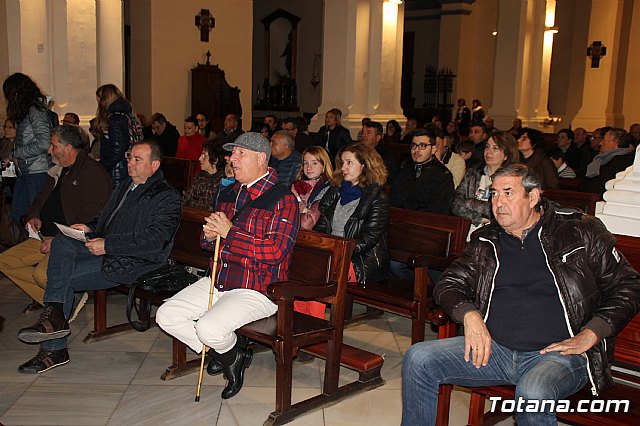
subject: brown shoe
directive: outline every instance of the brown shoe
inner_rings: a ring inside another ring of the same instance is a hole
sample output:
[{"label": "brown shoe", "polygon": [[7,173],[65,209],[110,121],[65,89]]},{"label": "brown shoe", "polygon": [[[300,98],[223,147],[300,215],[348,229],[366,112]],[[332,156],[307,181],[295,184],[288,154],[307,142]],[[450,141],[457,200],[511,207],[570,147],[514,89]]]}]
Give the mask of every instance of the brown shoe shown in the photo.
[{"label": "brown shoe", "polygon": [[49,306],[41,313],[37,322],[32,326],[20,329],[18,333],[18,338],[25,343],[39,343],[43,341],[65,337],[70,334],[69,324],[64,316],[60,311],[53,308],[53,306]]},{"label": "brown shoe", "polygon": [[33,301],[27,305],[22,312],[24,314],[28,314],[42,310],[44,307],[40,304],[35,301],[35,300],[31,300]]},{"label": "brown shoe", "polygon": [[59,350],[52,350],[40,349],[37,355],[33,358],[20,366],[19,366],[18,371],[22,373],[27,373],[34,374],[43,372],[58,366],[63,365],[69,362],[69,356],[66,348]]}]

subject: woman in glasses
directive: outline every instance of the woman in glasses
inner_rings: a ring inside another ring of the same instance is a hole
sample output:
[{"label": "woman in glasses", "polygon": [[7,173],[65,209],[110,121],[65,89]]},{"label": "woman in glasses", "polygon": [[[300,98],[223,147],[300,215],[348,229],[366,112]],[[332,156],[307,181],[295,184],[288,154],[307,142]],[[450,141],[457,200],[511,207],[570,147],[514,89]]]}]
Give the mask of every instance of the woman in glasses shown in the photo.
[{"label": "woman in glasses", "polygon": [[350,281],[364,282],[368,280],[376,280],[386,278],[389,272],[389,259],[387,249],[387,230],[390,214],[390,203],[383,189],[388,173],[381,156],[372,148],[362,143],[354,143],[343,148],[336,157],[336,168],[333,176],[334,184],[322,198],[319,208],[321,215],[314,229],[328,234],[355,239],[356,246],[352,259],[352,264],[354,277],[350,276]]},{"label": "woman in glasses", "polygon": [[455,215],[467,218],[474,224],[473,230],[482,224],[490,221],[492,216],[490,202],[490,194],[489,187],[491,183],[491,175],[501,166],[517,162],[519,158],[519,153],[515,138],[510,133],[503,131],[494,131],[489,135],[484,151],[484,162],[475,165],[467,170],[461,183],[456,189],[450,211]]}]

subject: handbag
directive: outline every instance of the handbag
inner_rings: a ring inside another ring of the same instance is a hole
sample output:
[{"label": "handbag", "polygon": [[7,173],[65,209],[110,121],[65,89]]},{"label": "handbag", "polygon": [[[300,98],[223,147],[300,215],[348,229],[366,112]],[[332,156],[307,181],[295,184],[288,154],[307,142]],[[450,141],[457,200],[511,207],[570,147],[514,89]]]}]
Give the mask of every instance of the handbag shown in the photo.
[{"label": "handbag", "polygon": [[[127,318],[131,326],[139,332],[143,332],[149,329],[151,325],[151,305],[154,298],[160,294],[164,298],[172,296],[193,283],[199,279],[199,277],[187,271],[183,265],[173,264],[168,261],[161,267],[153,271],[144,274],[134,281],[129,290],[126,310]],[[138,289],[145,291],[143,298],[140,294],[136,295]],[[135,311],[138,319],[132,321],[132,312]]]}]

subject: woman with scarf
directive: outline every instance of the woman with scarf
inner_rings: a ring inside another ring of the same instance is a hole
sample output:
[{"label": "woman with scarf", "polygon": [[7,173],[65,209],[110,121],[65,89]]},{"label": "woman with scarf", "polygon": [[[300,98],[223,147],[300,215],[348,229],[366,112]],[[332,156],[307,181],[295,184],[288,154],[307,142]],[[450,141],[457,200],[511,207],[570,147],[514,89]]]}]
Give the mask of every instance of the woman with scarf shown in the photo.
[{"label": "woman with scarf", "polygon": [[333,171],[329,157],[325,149],[318,146],[312,146],[303,151],[303,164],[294,182],[291,187],[292,192],[300,204],[299,208],[301,215],[301,229],[312,230],[320,217],[319,205],[322,198],[329,188],[331,182]]},{"label": "woman with scarf", "polygon": [[355,239],[356,247],[352,257],[352,271],[350,271],[350,280],[364,283],[368,280],[377,280],[386,278],[389,272],[389,258],[387,248],[387,229],[390,217],[390,203],[383,189],[388,173],[381,157],[375,150],[362,143],[356,143],[345,146],[336,157],[336,170],[333,176],[335,186],[330,187],[320,203],[319,208],[321,215],[314,229],[328,234]]}]

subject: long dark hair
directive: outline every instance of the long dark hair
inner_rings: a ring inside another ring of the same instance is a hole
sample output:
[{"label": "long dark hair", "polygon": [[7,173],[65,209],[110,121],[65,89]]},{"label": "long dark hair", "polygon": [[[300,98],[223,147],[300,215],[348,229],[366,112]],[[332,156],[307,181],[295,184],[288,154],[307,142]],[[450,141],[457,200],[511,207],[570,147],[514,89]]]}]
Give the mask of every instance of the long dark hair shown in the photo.
[{"label": "long dark hair", "polygon": [[34,106],[45,111],[46,107],[44,100],[44,96],[37,84],[27,75],[20,73],[14,73],[5,79],[3,86],[4,95],[7,101],[7,117],[17,123],[23,120],[27,115],[31,106]]}]

